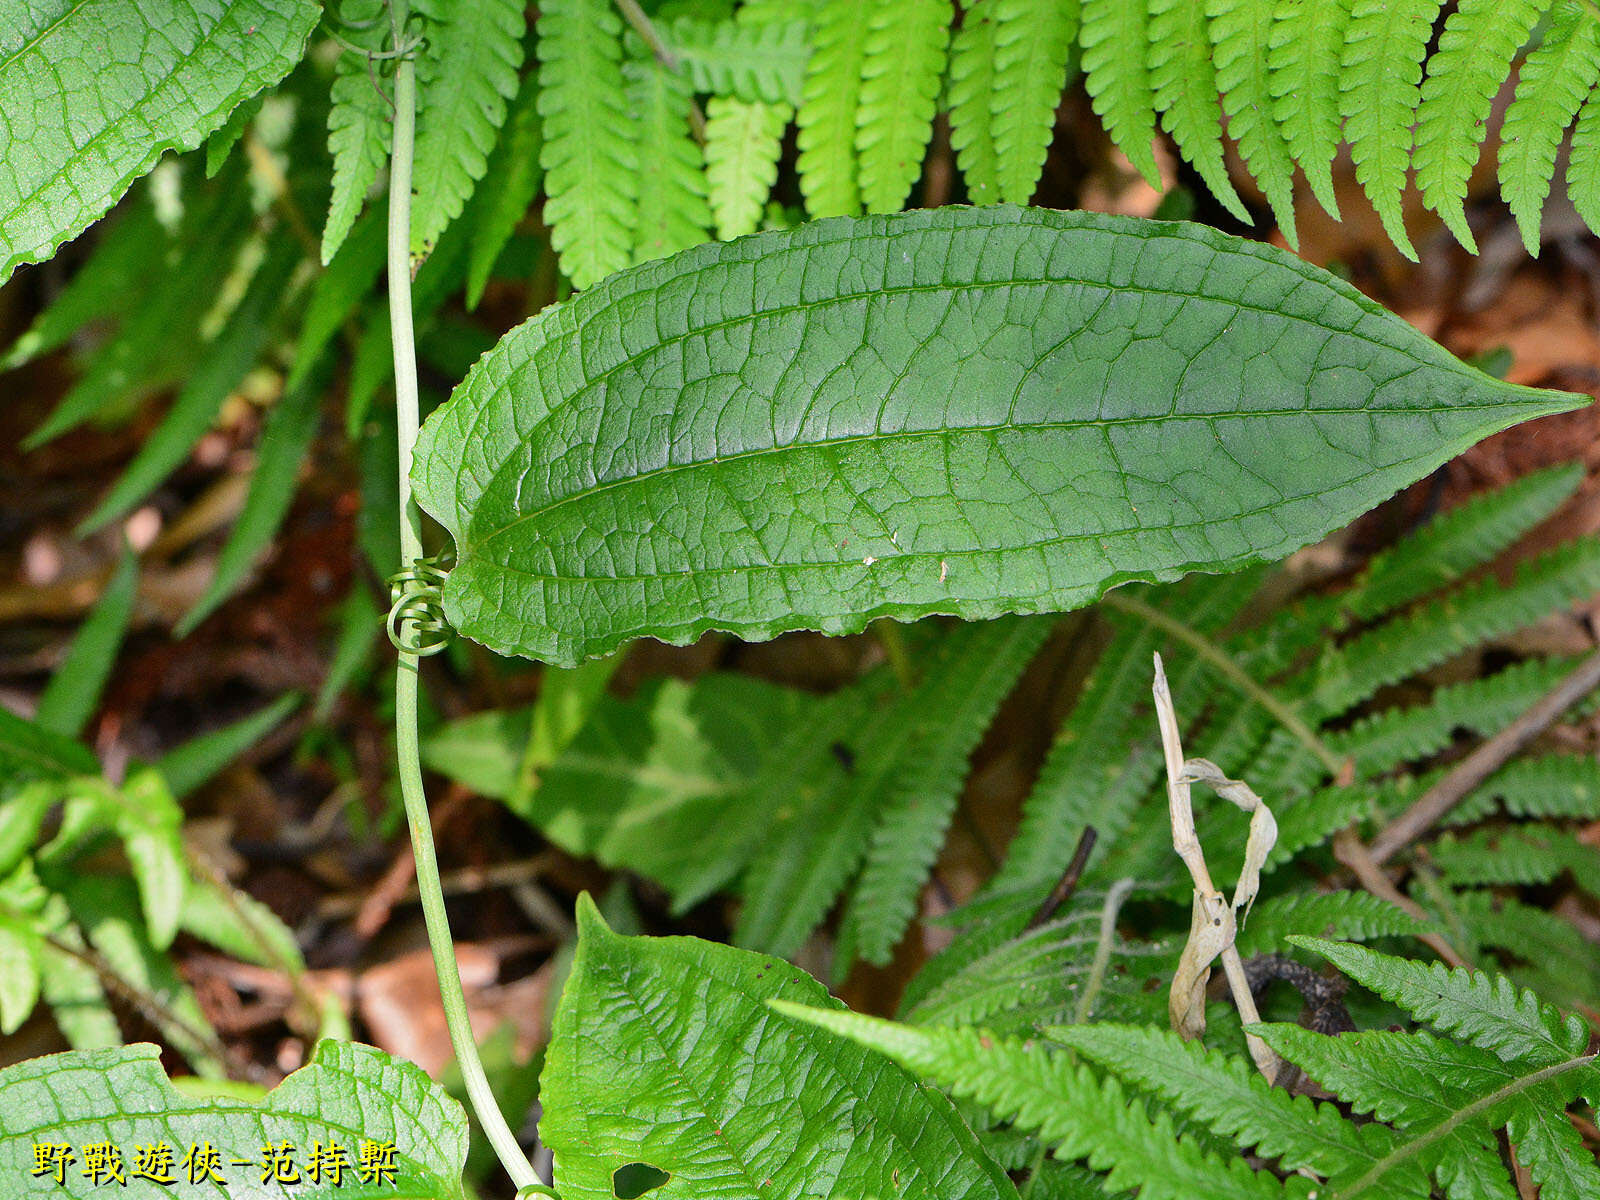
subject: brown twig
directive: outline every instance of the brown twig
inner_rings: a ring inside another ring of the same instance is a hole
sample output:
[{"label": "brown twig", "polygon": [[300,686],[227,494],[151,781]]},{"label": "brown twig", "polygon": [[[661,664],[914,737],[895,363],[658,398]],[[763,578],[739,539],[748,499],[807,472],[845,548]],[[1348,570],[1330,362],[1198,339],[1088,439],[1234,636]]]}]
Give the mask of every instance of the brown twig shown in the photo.
[{"label": "brown twig", "polygon": [[[681,69],[681,63],[677,56],[660,36],[649,16],[635,0],[616,0],[616,6],[633,30],[644,41],[664,70],[675,73]],[[705,140],[705,118],[697,101],[691,98],[689,110],[689,121],[692,134],[697,142],[703,144]]]},{"label": "brown twig", "polygon": [[1028,931],[1036,929],[1050,920],[1075,892],[1098,836],[1094,826],[1085,826],[1079,838],[1071,860],[1060,879],[1024,928]]},{"label": "brown twig", "polygon": [[1380,866],[1429,830],[1478,785],[1553,724],[1562,713],[1600,685],[1600,651],[1596,651],[1502,731],[1478,747],[1388,825],[1375,838],[1369,852],[1374,864]]},{"label": "brown twig", "polygon": [[[416,864],[412,846],[408,841],[359,906],[354,923],[356,936],[368,941],[377,934],[387,922],[394,907],[405,899],[415,877]],[[470,796],[466,789],[454,784],[432,812],[431,823],[436,831],[442,829]]]}]

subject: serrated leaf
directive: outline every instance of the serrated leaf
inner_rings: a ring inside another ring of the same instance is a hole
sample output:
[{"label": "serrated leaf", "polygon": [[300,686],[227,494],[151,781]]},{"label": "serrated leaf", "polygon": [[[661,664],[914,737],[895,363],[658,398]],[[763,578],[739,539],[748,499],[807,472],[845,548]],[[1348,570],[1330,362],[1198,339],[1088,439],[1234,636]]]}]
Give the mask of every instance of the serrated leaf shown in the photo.
[{"label": "serrated leaf", "polygon": [[0,284],[21,264],[41,261],[103,214],[164,152],[193,150],[244,99],[283,78],[296,63],[321,8],[308,0],[82,0],[71,5],[28,5],[9,8],[0,59],[0,175]]},{"label": "serrated leaf", "polygon": [[773,1014],[766,1002],[777,997],[810,1006],[836,1005],[819,984],[781,960],[690,938],[633,938],[612,933],[586,896],[579,899],[579,947],[557,1014],[541,1080],[541,1138],[555,1153],[555,1186],[567,1200],[612,1200],[614,1172],[628,1163],[644,1163],[669,1177],[649,1194],[662,1200],[762,1200],[770,1196],[920,1196],[1002,1200],[1016,1193],[947,1101],[878,1056]]},{"label": "serrated leaf", "polygon": [[892,212],[901,208],[918,176],[929,139],[945,60],[951,14],[949,0],[881,0],[859,18],[866,26],[855,140],[861,198],[868,212]]},{"label": "serrated leaf", "polygon": [[1133,4],[1120,0],[1082,0],[1079,37],[1086,88],[1110,138],[1152,187],[1160,189],[1161,181],[1153,150],[1156,116],[1155,99],[1149,67],[1150,47],[1150,13],[1144,4]]},{"label": "serrated leaf", "polygon": [[[443,595],[453,625],[497,650],[571,664],[644,635],[682,644],[713,628],[758,640],[796,627],[850,633],[876,616],[958,615],[969,619],[1071,608],[1130,578],[1164,579],[1278,557],[1334,529],[1486,434],[1522,419],[1573,407],[1575,398],[1505,385],[1467,367],[1343,283],[1284,253],[1203,229],[1079,213],[982,207],[823,222],[690,251],[631,271],[524,324],[484,357],[422,431],[414,473],[419,502],[454,534],[458,558]],[[617,321],[643,305],[650,319]]]},{"label": "serrated leaf", "polygon": [[814,217],[855,215],[861,206],[855,139],[868,27],[855,0],[824,0],[812,29],[813,46],[802,87],[802,101],[796,113],[799,185],[809,214]]},{"label": "serrated leaf", "polygon": [[331,196],[321,242],[321,261],[325,267],[333,263],[366,203],[367,196],[388,158],[390,136],[389,109],[381,88],[384,84],[375,67],[365,56],[347,51],[336,64],[328,118],[328,149],[332,159]]},{"label": "serrated leaf", "polygon": [[992,113],[994,147],[997,160],[999,198],[1007,203],[1027,204],[1036,189],[1054,130],[1056,110],[1067,81],[1067,70],[1079,28],[1079,0],[996,0],[990,16],[994,23],[994,73]]},{"label": "serrated leaf", "polygon": [[[230,1098],[197,1099],[176,1090],[161,1069],[159,1047],[146,1043],[99,1051],[77,1051],[40,1057],[0,1070],[0,1172],[11,1178],[37,1182],[35,1145],[62,1145],[74,1151],[57,1182],[49,1171],[42,1178],[55,1194],[77,1197],[103,1196],[115,1182],[103,1171],[97,1177],[86,1172],[86,1146],[116,1149],[125,1183],[116,1193],[139,1198],[181,1194],[196,1187],[258,1200],[367,1200],[398,1195],[460,1200],[468,1130],[463,1110],[418,1068],[371,1047],[329,1040],[319,1043],[309,1063],[272,1090],[260,1105]],[[170,1186],[131,1176],[138,1147],[171,1147]],[[183,1162],[192,1145],[217,1151],[215,1177],[199,1171],[192,1186]],[[372,1170],[385,1154],[362,1153],[366,1146],[392,1146],[392,1174]],[[287,1143],[289,1160],[281,1178],[271,1169],[272,1150]],[[319,1146],[324,1154],[314,1181],[309,1157]],[[333,1175],[334,1145],[342,1150],[343,1170]]]},{"label": "serrated leaf", "polygon": [[696,92],[733,96],[741,100],[796,105],[801,102],[805,70],[810,51],[805,21],[790,19],[754,21],[743,19],[708,20],[693,16],[684,16],[656,25],[665,45],[686,71]]},{"label": "serrated leaf", "polygon": [[1298,245],[1293,208],[1293,162],[1284,132],[1276,122],[1269,59],[1274,20],[1274,0],[1204,0],[1213,47],[1217,87],[1222,92],[1229,133],[1272,207],[1280,229],[1292,249]]},{"label": "serrated leaf", "polygon": [[[714,97],[707,103],[705,127],[705,185],[718,238],[735,238],[755,231],[776,178],[783,131],[793,112],[786,103],[748,102],[732,97]],[[676,249],[693,242],[680,239]]]},{"label": "serrated leaf", "polygon": [[540,152],[547,198],[543,214],[563,270],[578,288],[586,288],[629,263],[639,201],[635,142],[627,111],[621,64],[621,20],[608,0],[549,0],[541,5],[537,23],[539,56],[537,111],[545,137]]},{"label": "serrated leaf", "polygon": [[0,1035],[10,1036],[18,1029],[31,1013],[40,995],[42,943],[31,922],[0,908]]},{"label": "serrated leaf", "polygon": [[1600,23],[1582,2],[1564,0],[1556,7],[1541,43],[1529,54],[1520,71],[1517,87],[1501,128],[1498,173],[1502,194],[1516,219],[1528,254],[1538,256],[1544,202],[1549,192],[1559,145],[1572,119],[1600,76]]},{"label": "serrated leaf", "polygon": [[1500,1056],[1503,1060],[1523,1059],[1541,1067],[1583,1054],[1589,1038],[1583,1021],[1540,1001],[1532,992],[1518,989],[1503,976],[1393,958],[1359,946],[1308,937],[1290,937],[1291,942],[1324,957],[1351,978],[1436,1028],[1459,1036]]},{"label": "serrated leaf", "polygon": [[447,226],[458,217],[485,169],[510,100],[517,94],[525,24],[523,0],[416,0],[414,10],[424,18],[425,36],[417,67],[418,106],[415,151],[415,193],[411,229],[411,252],[413,264],[428,256]]},{"label": "serrated leaf", "polygon": [[1417,183],[1426,204],[1437,212],[1464,246],[1476,253],[1477,246],[1463,210],[1469,178],[1478,159],[1495,94],[1507,78],[1516,57],[1550,0],[1462,0],[1446,21],[1429,64],[1417,113],[1414,159]]},{"label": "serrated leaf", "polygon": [[1342,51],[1353,5],[1345,1],[1308,3],[1304,0],[1276,0],[1269,44],[1268,62],[1274,117],[1291,152],[1323,208],[1336,219],[1340,217],[1331,166],[1343,136],[1340,108],[1340,72]]},{"label": "serrated leaf", "polygon": [[536,197],[543,177],[539,159],[543,138],[536,106],[538,88],[536,74],[527,75],[512,102],[485,172],[495,186],[478,193],[470,242],[466,299],[468,310],[475,308],[499,256]]},{"label": "serrated leaf", "polygon": [[1417,255],[1405,230],[1401,204],[1411,156],[1413,117],[1419,101],[1422,64],[1442,0],[1355,0],[1345,29],[1340,76],[1340,110],[1355,167],[1356,175],[1396,248],[1415,262]]},{"label": "serrated leaf", "polygon": [[1190,162],[1218,200],[1240,221],[1248,225],[1252,220],[1230,180],[1223,155],[1222,118],[1204,0],[1149,0],[1150,78],[1154,103],[1162,124],[1186,160]]}]

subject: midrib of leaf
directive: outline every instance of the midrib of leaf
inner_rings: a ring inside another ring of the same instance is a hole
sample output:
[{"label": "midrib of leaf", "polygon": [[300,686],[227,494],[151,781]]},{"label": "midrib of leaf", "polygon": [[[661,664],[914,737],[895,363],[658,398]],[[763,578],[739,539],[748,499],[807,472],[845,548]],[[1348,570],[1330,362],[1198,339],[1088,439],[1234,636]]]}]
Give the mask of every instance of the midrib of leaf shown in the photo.
[{"label": "midrib of leaf", "polygon": [[[1010,431],[1027,432],[1185,422],[1209,423],[1234,417],[1315,416],[1348,415],[1351,410],[1339,408],[1321,409],[1307,407],[1298,409],[1225,411],[1190,415],[1113,418],[982,425],[954,425],[928,430],[902,430],[764,447],[654,468],[555,498],[543,508],[526,512],[469,545],[477,550],[525,522],[543,518],[568,505],[590,500],[599,495],[702,468],[718,469],[730,464],[783,454],[956,435],[983,435]],[[814,560],[692,569],[695,574],[782,568],[844,566],[860,560],[850,557],[836,560]],[[1044,546],[1138,532],[1145,526],[1135,526],[1041,539],[1028,545]],[[897,559],[946,558],[991,552],[985,548],[966,550],[904,550],[895,555]],[[638,576],[610,573],[603,579],[618,582],[669,576],[675,572],[659,572]],[[1214,519],[1167,523],[1163,529],[1191,529],[1215,523]],[[538,574],[503,565],[504,569],[531,577],[555,579],[578,579],[590,577]],[[1282,505],[1282,498],[1260,507],[1239,512],[1238,516],[1257,515]],[[1424,413],[1454,411],[1450,406],[1409,408],[1407,412]],[[1519,405],[1482,406],[1484,411]]]},{"label": "midrib of leaf", "polygon": [[1419,1154],[1428,1147],[1450,1135],[1454,1130],[1509,1099],[1542,1083],[1594,1063],[1597,1055],[1589,1054],[1571,1058],[1526,1075],[1470,1103],[1413,1140],[1401,1142],[1353,1183],[1331,1194],[1330,1200],[1345,1200],[1358,1196],[1380,1181],[1392,1168]]}]

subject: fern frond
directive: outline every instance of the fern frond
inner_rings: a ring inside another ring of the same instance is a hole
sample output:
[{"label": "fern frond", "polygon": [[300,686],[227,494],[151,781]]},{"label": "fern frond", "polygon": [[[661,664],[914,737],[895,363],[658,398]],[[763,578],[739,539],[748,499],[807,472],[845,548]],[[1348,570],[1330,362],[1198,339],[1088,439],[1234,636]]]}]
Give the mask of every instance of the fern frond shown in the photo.
[{"label": "fern frond", "polygon": [[511,99],[517,94],[525,23],[522,0],[417,0],[415,8],[424,21],[425,37],[417,65],[418,96],[411,251],[413,266],[430,253],[447,226],[458,217],[483,174]]},{"label": "fern frond", "polygon": [[1300,165],[1317,200],[1334,219],[1340,217],[1331,168],[1343,136],[1341,106],[1341,63],[1351,12],[1350,3],[1313,0],[1277,0],[1270,38],[1268,60],[1273,116],[1295,161]]},{"label": "fern frond", "polygon": [[1363,717],[1350,727],[1327,735],[1328,744],[1336,753],[1353,757],[1359,777],[1394,769],[1407,761],[1423,759],[1449,746],[1457,729],[1488,735],[1504,727],[1555,686],[1577,663],[1565,657],[1530,661],[1509,667],[1491,676],[1441,687],[1424,703],[1388,709]]},{"label": "fern frond", "polygon": [[1191,1137],[1177,1135],[1167,1114],[1151,1115],[1113,1079],[1099,1079],[1086,1067],[1036,1041],[995,1037],[982,1030],[906,1026],[847,1011],[817,1009],[777,1000],[768,1004],[786,1016],[812,1023],[877,1051],[963,1099],[975,1100],[1000,1120],[1036,1132],[1061,1160],[1087,1159],[1091,1167],[1110,1172],[1104,1184],[1109,1193],[1137,1185],[1141,1200],[1275,1200],[1307,1194],[1304,1180],[1290,1189],[1269,1173],[1252,1170],[1240,1157],[1222,1159],[1206,1153]]},{"label": "fern frond", "polygon": [[1151,1027],[1101,1023],[1051,1029],[1050,1039],[1071,1048],[1120,1079],[1159,1098],[1226,1137],[1264,1157],[1278,1159],[1287,1170],[1310,1169],[1323,1176],[1351,1175],[1372,1167],[1389,1148],[1392,1138],[1380,1125],[1357,1126],[1347,1121],[1336,1107],[1272,1086],[1247,1060],[1208,1049],[1199,1042],[1182,1040],[1175,1032]]},{"label": "fern frond", "polygon": [[1539,1067],[1577,1057],[1584,1052],[1589,1037],[1582,1021],[1540,1001],[1532,992],[1518,989],[1506,978],[1460,968],[1395,959],[1359,946],[1296,936],[1292,942],[1325,958],[1357,982],[1443,1032],[1455,1034],[1506,1060],[1525,1059]]},{"label": "fern frond", "polygon": [[949,0],[879,0],[866,17],[867,31],[861,68],[862,78],[855,136],[861,198],[869,212],[899,211],[919,176],[931,129],[945,60],[951,14]]},{"label": "fern frond", "polygon": [[811,217],[858,214],[861,203],[855,142],[866,42],[866,23],[854,0],[826,0],[813,27],[813,47],[802,90],[802,101],[796,114],[799,185]]},{"label": "fern frond", "polygon": [[608,0],[544,0],[538,17],[539,58],[537,110],[545,131],[540,160],[546,174],[544,217],[564,271],[578,288],[586,287],[631,262],[638,208],[637,153],[626,108],[621,63],[621,20]]},{"label": "fern frond", "polygon": [[1498,169],[1501,192],[1517,221],[1529,254],[1537,257],[1543,206],[1550,187],[1557,151],[1565,130],[1600,76],[1600,22],[1579,0],[1561,0],[1540,45],[1527,56],[1503,124]]},{"label": "fern frond", "polygon": [[1341,713],[1389,683],[1403,679],[1487,639],[1511,633],[1600,590],[1600,540],[1581,537],[1520,566],[1509,586],[1491,578],[1468,586],[1380,626],[1325,656],[1311,671],[1308,700],[1315,711],[1329,717]]},{"label": "fern frond", "polygon": [[1220,102],[1206,15],[1206,0],[1149,0],[1149,76],[1155,109],[1160,115],[1161,123],[1185,159],[1190,162],[1215,197],[1243,224],[1253,221],[1230,180],[1224,160]]},{"label": "fern frond", "polygon": [[[792,954],[823,919],[859,865],[871,835],[874,791],[893,769],[894,720],[903,713],[879,694],[889,685],[877,677],[827,698],[806,720],[796,722],[792,734],[776,746],[771,769],[753,784],[793,798],[775,814],[760,848],[743,876],[743,905],[732,937],[736,945],[782,955]],[[841,749],[853,756],[861,748],[848,773],[837,755]]]},{"label": "fern frond", "polygon": [[705,170],[710,210],[718,238],[726,239],[754,232],[758,228],[765,203],[776,180],[783,133],[793,111],[784,103],[747,102],[731,96],[713,96],[707,104],[705,132]]},{"label": "fern frond", "polygon": [[1293,161],[1281,130],[1273,117],[1272,81],[1268,58],[1274,12],[1274,0],[1207,0],[1206,8],[1215,56],[1216,79],[1221,91],[1230,134],[1269,201],[1280,228],[1291,248],[1298,246],[1293,207]]},{"label": "fern frond", "polygon": [[538,193],[543,176],[539,160],[544,135],[537,114],[537,73],[527,76],[510,106],[485,174],[496,183],[474,206],[474,218],[471,230],[466,290],[466,307],[475,309],[497,260]]},{"label": "fern frond", "polygon": [[969,201],[978,206],[999,201],[998,160],[994,144],[993,111],[995,60],[995,26],[992,15],[997,0],[963,0],[964,16],[960,27],[951,38],[946,96],[949,113],[951,145],[967,188]]},{"label": "fern frond", "polygon": [[1570,921],[1541,907],[1535,907],[1487,889],[1469,889],[1447,893],[1450,928],[1462,930],[1466,947],[1485,946],[1504,951],[1519,963],[1511,973],[1546,998],[1573,1007],[1591,1006],[1600,989],[1600,948],[1586,938]]},{"label": "fern frond", "polygon": [[1425,204],[1439,214],[1464,247],[1475,253],[1478,248],[1465,216],[1464,203],[1469,177],[1478,160],[1494,97],[1510,73],[1513,61],[1551,0],[1462,0],[1446,21],[1436,52],[1430,57],[1417,114],[1414,159],[1415,176]]},{"label": "fern frond", "polygon": [[1010,203],[1029,204],[1038,183],[1054,128],[1056,111],[1067,80],[1067,67],[1079,29],[1079,0],[996,0],[989,14],[994,26],[994,105],[991,116],[1000,200]]},{"label": "fern frond", "polygon": [[[637,148],[641,201],[632,257],[636,263],[662,257],[707,240],[712,215],[708,200],[708,183],[702,150],[691,135],[689,123],[693,96],[688,78],[683,73],[669,70],[653,57],[639,57],[624,63],[628,102],[640,130]],[[709,148],[713,124],[707,116],[706,133]]]},{"label": "fern frond", "polygon": [[1533,832],[1523,827],[1503,830],[1478,830],[1466,835],[1447,835],[1430,844],[1427,852],[1446,883],[1455,886],[1504,885],[1531,885],[1548,883],[1566,870],[1570,856],[1566,852],[1570,834],[1565,839],[1558,834]]},{"label": "fern frond", "polygon": [[1439,588],[1482,566],[1551,514],[1575,491],[1583,476],[1582,463],[1570,463],[1532,472],[1502,488],[1481,494],[1431,520],[1423,528],[1373,558],[1345,597],[1343,607],[1366,622]]},{"label": "fern frond", "polygon": [[389,132],[388,110],[372,68],[364,55],[346,52],[339,57],[330,91],[328,147],[332,162],[332,194],[321,243],[321,262],[326,267],[333,259],[366,202],[366,198],[387,160]]},{"label": "fern frond", "polygon": [[1414,917],[1392,904],[1366,892],[1345,890],[1325,893],[1292,892],[1257,902],[1239,932],[1237,944],[1243,956],[1279,952],[1290,934],[1301,934],[1354,942],[1414,934],[1424,927]]},{"label": "fern frond", "polygon": [[809,47],[806,22],[793,19],[754,21],[742,19],[707,20],[689,15],[656,24],[663,41],[687,72],[695,92],[734,97],[749,102],[798,104],[801,100]]},{"label": "fern frond", "polygon": [[1395,246],[1414,262],[1418,258],[1405,229],[1401,204],[1410,161],[1413,117],[1419,101],[1423,59],[1443,0],[1355,0],[1346,30],[1340,72],[1340,109],[1355,166],[1356,175]]},{"label": "fern frond", "polygon": [[915,742],[888,791],[840,931],[834,972],[842,979],[856,955],[875,965],[885,964],[915,913],[916,899],[943,841],[965,778],[968,759],[999,708],[1055,624],[1049,617],[987,622],[968,634],[964,630],[945,638],[938,655],[923,668],[929,683],[910,715],[917,723]]},{"label": "fern frond", "polygon": [[1370,1113],[1399,1127],[1394,1148],[1373,1172],[1342,1180],[1353,1194],[1371,1194],[1378,1183],[1393,1184],[1395,1173],[1424,1185],[1417,1194],[1429,1195],[1421,1175],[1435,1172],[1442,1181],[1467,1177],[1495,1184],[1476,1195],[1511,1197],[1508,1174],[1500,1159],[1492,1129],[1505,1119],[1505,1109],[1483,1111],[1482,1101],[1505,1089],[1512,1097],[1524,1088],[1547,1101],[1554,1098],[1536,1069],[1520,1071],[1477,1047],[1450,1042],[1425,1033],[1365,1032],[1329,1037],[1293,1026],[1269,1025],[1261,1031],[1266,1042],[1362,1114]]},{"label": "fern frond", "polygon": [[1600,819],[1600,767],[1590,755],[1550,754],[1517,759],[1500,770],[1477,790],[1487,798],[1499,798],[1510,815],[1527,818],[1593,820]]},{"label": "fern frond", "polygon": [[[981,1024],[1000,1034],[1031,1035],[1072,1018],[1099,941],[1100,910],[1106,896],[1101,889],[1087,889],[1074,896],[1070,913],[1031,930],[1024,927],[1036,907],[1035,899],[994,921],[981,922],[920,972],[902,998],[902,1018],[913,1024],[952,1026]],[[1130,942],[1114,936],[1110,949],[1110,967],[1094,1005],[1095,1016],[1124,1020],[1161,1019],[1166,999],[1159,988],[1146,988],[1149,979],[1170,969],[1171,946],[1164,942]]]},{"label": "fern frond", "polygon": [[1082,0],[1079,36],[1086,89],[1108,135],[1152,187],[1160,189],[1161,182],[1153,151],[1156,115],[1149,65],[1150,49],[1149,14],[1144,3],[1128,3],[1124,0]]},{"label": "fern frond", "polygon": [[1600,231],[1600,98],[1600,92],[1591,91],[1580,112],[1572,137],[1567,175],[1568,196],[1575,209],[1592,231]]}]

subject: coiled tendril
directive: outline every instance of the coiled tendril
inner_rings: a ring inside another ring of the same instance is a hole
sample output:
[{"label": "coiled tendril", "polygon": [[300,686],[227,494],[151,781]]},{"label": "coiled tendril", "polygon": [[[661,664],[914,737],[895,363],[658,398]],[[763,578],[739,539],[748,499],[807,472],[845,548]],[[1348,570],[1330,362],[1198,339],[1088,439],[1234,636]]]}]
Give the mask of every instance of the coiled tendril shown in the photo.
[{"label": "coiled tendril", "polygon": [[399,651],[421,657],[438,653],[448,645],[453,632],[444,615],[442,601],[442,587],[448,573],[439,556],[417,559],[410,567],[390,577],[391,608],[387,620],[387,632],[390,641]]}]

